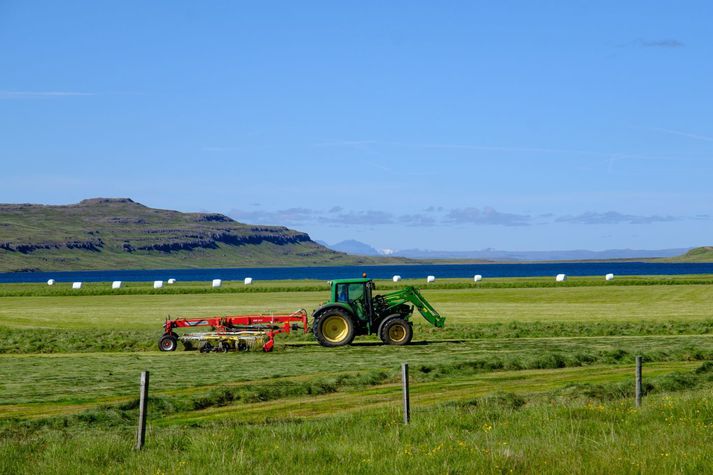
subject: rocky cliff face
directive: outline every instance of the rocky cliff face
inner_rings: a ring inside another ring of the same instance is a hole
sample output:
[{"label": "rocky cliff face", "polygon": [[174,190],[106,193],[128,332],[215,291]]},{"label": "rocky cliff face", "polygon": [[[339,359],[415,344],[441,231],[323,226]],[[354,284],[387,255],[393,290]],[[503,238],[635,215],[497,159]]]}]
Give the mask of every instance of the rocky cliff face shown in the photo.
[{"label": "rocky cliff face", "polygon": [[153,209],[127,198],[92,198],[73,205],[57,206],[26,204],[0,204],[0,270],[9,270],[20,261],[18,268],[27,269],[32,263],[41,268],[54,268],[57,263],[69,269],[89,263],[89,268],[104,268],[101,263],[111,261],[112,266],[126,264],[125,268],[152,267],[158,261],[160,266],[183,265],[202,267],[217,265],[233,266],[262,264],[266,265],[287,264],[291,257],[309,257],[313,262],[328,263],[340,260],[344,255],[327,249],[313,242],[308,234],[278,226],[258,226],[239,223],[224,215],[213,213],[182,213],[177,211]]}]

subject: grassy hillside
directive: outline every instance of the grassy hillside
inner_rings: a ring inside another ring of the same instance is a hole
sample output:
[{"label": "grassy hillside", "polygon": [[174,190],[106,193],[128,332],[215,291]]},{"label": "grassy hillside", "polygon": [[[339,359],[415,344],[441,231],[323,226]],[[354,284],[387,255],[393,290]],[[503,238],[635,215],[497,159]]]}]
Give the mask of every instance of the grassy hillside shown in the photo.
[{"label": "grassy hillside", "polygon": [[692,249],[680,256],[671,258],[659,259],[659,261],[672,262],[713,262],[713,246],[705,246]]},{"label": "grassy hillside", "polygon": [[183,213],[175,211],[152,209],[128,199],[111,199],[97,198],[85,200],[76,205],[56,206],[25,204],[0,204],[0,271],[122,269],[256,266],[283,265],[316,265],[373,263],[384,261],[368,257],[358,258],[330,250],[312,241],[307,234],[283,227],[250,225],[239,223],[221,214],[199,213]]}]

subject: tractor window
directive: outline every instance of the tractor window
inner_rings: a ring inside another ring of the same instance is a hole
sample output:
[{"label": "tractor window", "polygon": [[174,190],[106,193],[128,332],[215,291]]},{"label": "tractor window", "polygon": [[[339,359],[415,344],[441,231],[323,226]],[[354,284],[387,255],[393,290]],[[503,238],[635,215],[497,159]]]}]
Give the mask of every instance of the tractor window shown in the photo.
[{"label": "tractor window", "polygon": [[337,302],[346,302],[350,303],[355,301],[359,301],[363,299],[364,291],[364,285],[360,283],[355,283],[351,284],[339,284],[337,287]]},{"label": "tractor window", "polygon": [[349,300],[349,294],[348,287],[350,287],[346,284],[339,284],[337,287],[337,301],[340,302],[348,302]]},{"label": "tractor window", "polygon": [[364,292],[364,285],[360,283],[354,284],[349,284],[349,293],[348,297],[350,302],[361,300],[363,296]]}]

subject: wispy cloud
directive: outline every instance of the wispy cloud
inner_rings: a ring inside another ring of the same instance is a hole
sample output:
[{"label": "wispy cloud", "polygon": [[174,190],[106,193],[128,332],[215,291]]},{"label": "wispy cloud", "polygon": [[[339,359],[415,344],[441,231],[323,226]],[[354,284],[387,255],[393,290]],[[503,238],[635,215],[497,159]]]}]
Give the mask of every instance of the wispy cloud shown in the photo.
[{"label": "wispy cloud", "polygon": [[697,140],[713,142],[713,137],[692,133],[684,131],[668,129],[664,128],[651,128],[650,130],[661,132],[668,134],[680,136],[689,138]]},{"label": "wispy cloud", "polygon": [[681,48],[685,46],[684,43],[676,39],[662,39],[656,40],[638,39],[635,43],[641,47],[650,48]]},{"label": "wispy cloud", "polygon": [[652,48],[671,49],[682,48],[686,46],[683,42],[677,39],[673,38],[650,39],[638,38],[637,39],[616,45],[617,47],[624,48],[630,47],[639,48]]},{"label": "wispy cloud", "polygon": [[[366,140],[343,140],[319,143],[314,146],[335,147],[341,147],[361,150],[371,155],[376,155],[387,158],[393,155],[393,149],[390,155],[385,152],[390,148],[398,148],[440,152],[446,151],[466,153],[470,151],[474,153],[484,153],[488,155],[501,154],[505,157],[512,154],[512,156],[538,154],[540,158],[556,160],[556,156],[563,156],[570,160],[579,162],[585,160],[595,164],[599,163],[608,174],[615,173],[615,163],[633,161],[676,162],[709,160],[709,157],[686,157],[679,154],[667,156],[651,155],[643,155],[611,151],[561,148],[555,147],[491,145],[475,144],[441,143],[406,142]],[[704,136],[675,130],[646,128],[646,130],[656,130],[662,132],[685,136],[693,139],[710,141],[713,137]],[[371,166],[395,173],[383,165],[369,162]],[[438,152],[438,160],[447,159],[448,154]],[[416,175],[412,170],[409,175]]]},{"label": "wispy cloud", "polygon": [[417,149],[456,150],[511,153],[541,153],[564,154],[587,155],[598,156],[605,155],[604,152],[570,149],[553,148],[547,147],[486,145],[474,144],[436,143],[401,142],[366,140],[343,140],[341,141],[322,142],[314,145],[318,147],[355,147],[364,148],[368,146],[399,147]]},{"label": "wispy cloud", "polygon": [[0,99],[36,99],[49,98],[72,97],[94,96],[97,95],[96,93],[68,91],[0,91]]},{"label": "wispy cloud", "polygon": [[440,225],[466,224],[477,225],[521,226],[531,224],[530,216],[500,212],[492,208],[464,208],[447,210],[441,207],[429,207],[427,212],[419,213],[395,214],[390,212],[378,210],[346,210],[338,206],[326,210],[299,208],[292,208],[274,211],[262,210],[246,210],[236,209],[232,210],[227,214],[239,221],[256,224],[290,225],[295,226],[310,224],[318,224],[352,226],[370,226],[399,225],[411,227],[430,227]]},{"label": "wispy cloud", "polygon": [[407,226],[418,227],[431,227],[437,225],[438,223],[437,219],[431,216],[426,215],[416,213],[418,214],[407,214],[399,216],[397,220],[399,224],[403,224]]},{"label": "wispy cloud", "polygon": [[322,210],[297,207],[274,211],[233,209],[227,214],[239,221],[255,224],[288,225],[299,225],[320,223],[325,224],[336,224],[348,226],[355,225],[378,225],[393,224],[395,220],[394,215],[388,212],[371,210],[357,211],[345,211],[341,207],[335,206],[328,210]]},{"label": "wispy cloud", "polygon": [[587,212],[577,215],[568,215],[559,217],[554,221],[559,223],[582,224],[649,224],[659,222],[669,222],[681,219],[673,216],[651,215],[647,216],[624,214],[614,211],[609,211],[600,213],[596,212]]},{"label": "wispy cloud", "polygon": [[320,142],[313,145],[316,147],[360,147],[360,146],[377,144],[379,142],[372,140],[336,140],[332,141],[328,141]]},{"label": "wispy cloud", "polygon": [[403,144],[393,143],[393,145],[399,145],[407,147],[437,149],[466,150],[492,152],[517,153],[523,152],[528,153],[543,153],[599,156],[603,153],[593,151],[570,149],[564,149],[544,147],[516,146],[473,145],[463,144],[447,144],[443,143],[425,144]]},{"label": "wispy cloud", "polygon": [[486,207],[481,209],[473,207],[467,207],[469,208],[451,209],[444,218],[444,223],[455,224],[497,225],[508,226],[525,226],[531,224],[529,215],[524,215],[500,212],[490,207]]},{"label": "wispy cloud", "polygon": [[368,211],[351,211],[331,216],[326,216],[320,219],[321,222],[332,224],[355,225],[379,225],[394,224],[394,215],[390,213],[382,211],[366,210]]},{"label": "wispy cloud", "polygon": [[282,225],[299,225],[315,221],[318,212],[312,209],[295,207],[287,209],[274,211],[260,210],[253,210],[251,211],[238,209],[234,209],[228,212],[228,215],[239,221],[255,224]]},{"label": "wispy cloud", "polygon": [[297,227],[307,225],[334,225],[347,227],[376,226],[404,226],[421,228],[439,226],[504,226],[508,227],[557,224],[594,225],[641,225],[679,221],[688,219],[699,220],[711,219],[710,215],[702,214],[694,216],[650,215],[636,215],[613,211],[599,212],[589,211],[574,215],[564,215],[558,216],[552,213],[534,215],[513,213],[499,211],[491,207],[472,207],[454,208],[430,207],[422,212],[400,214],[379,210],[346,210],[338,206],[327,209],[315,209],[296,207],[279,210],[267,210],[257,209],[249,210],[233,209],[227,214],[238,221],[254,224],[280,225]]}]

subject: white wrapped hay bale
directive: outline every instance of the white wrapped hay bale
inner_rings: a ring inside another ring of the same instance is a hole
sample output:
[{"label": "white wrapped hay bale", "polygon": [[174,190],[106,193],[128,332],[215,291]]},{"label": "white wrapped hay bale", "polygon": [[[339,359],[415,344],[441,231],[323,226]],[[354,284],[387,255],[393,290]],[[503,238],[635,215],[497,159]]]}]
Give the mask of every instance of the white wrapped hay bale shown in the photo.
[{"label": "white wrapped hay bale", "polygon": [[435,282],[436,278],[434,277],[436,276],[430,275],[426,278],[427,283]]},{"label": "white wrapped hay bale", "polygon": [[153,287],[154,289],[163,288],[163,281],[159,280],[155,281],[154,280]]},{"label": "white wrapped hay bale", "polygon": [[47,285],[50,286],[54,285],[55,281],[54,279],[50,279],[47,281]]},{"label": "white wrapped hay bale", "polygon": [[212,282],[212,288],[218,288],[222,286],[222,280],[220,279],[213,279]]},{"label": "white wrapped hay bale", "polygon": [[567,281],[567,277],[566,274],[557,274],[556,277],[556,281],[558,282],[562,282]]},{"label": "white wrapped hay bale", "polygon": [[112,284],[111,288],[114,289],[120,289],[122,286],[122,281],[113,281]]},{"label": "white wrapped hay bale", "polygon": [[605,279],[606,281],[610,281],[614,279],[614,275],[613,273],[609,273],[605,275]]},{"label": "white wrapped hay bale", "polygon": [[473,277],[474,282],[480,282],[482,279],[482,275],[474,275],[474,279]]},{"label": "white wrapped hay bale", "polygon": [[175,283],[176,281],[176,279],[174,278],[170,278],[167,280],[167,284],[171,285]]},{"label": "white wrapped hay bale", "polygon": [[392,278],[393,282],[397,282],[401,281],[401,276],[399,275],[394,275]]},{"label": "white wrapped hay bale", "polygon": [[244,280],[244,285],[251,285],[253,281],[252,277],[246,277]]},{"label": "white wrapped hay bale", "polygon": [[73,282],[72,287],[72,289],[81,289],[82,287],[82,282]]}]

